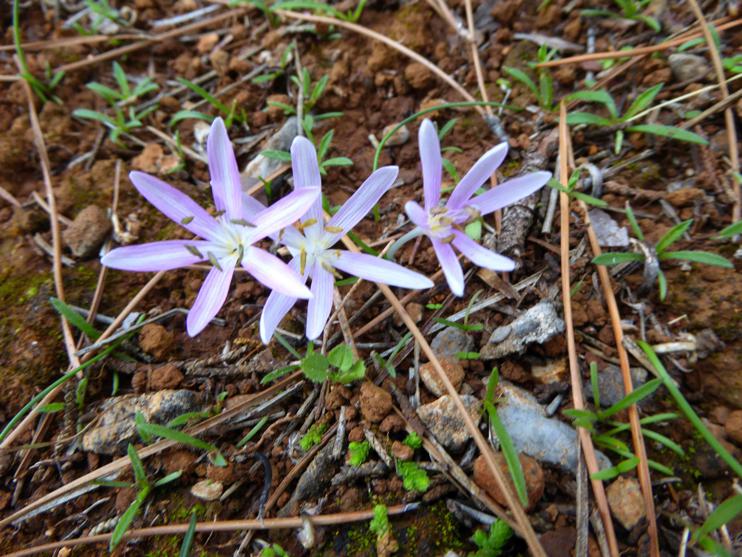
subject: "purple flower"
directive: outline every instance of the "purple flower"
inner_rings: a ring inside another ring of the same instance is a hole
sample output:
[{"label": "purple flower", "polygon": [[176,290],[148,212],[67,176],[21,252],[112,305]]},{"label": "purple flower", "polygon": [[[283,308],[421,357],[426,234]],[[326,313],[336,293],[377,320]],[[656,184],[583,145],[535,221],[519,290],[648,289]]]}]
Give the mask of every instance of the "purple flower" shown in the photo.
[{"label": "purple flower", "polygon": [[406,203],[405,210],[419,232],[429,237],[450,288],[457,297],[464,294],[464,277],[454,247],[475,264],[496,271],[512,271],[516,264],[510,259],[486,249],[463,233],[464,226],[482,216],[486,215],[528,196],[543,186],[552,175],[548,172],[535,172],[509,180],[476,197],[471,197],[496,170],[507,156],[508,143],[501,143],[484,154],[465,175],[454,189],[445,204],[440,203],[442,177],[442,164],[438,135],[430,120],[424,119],[419,132],[419,147],[422,166],[424,193],[424,209],[413,200]]},{"label": "purple flower", "polygon": [[[311,291],[313,296],[308,303],[306,335],[309,339],[316,339],[322,332],[332,309],[335,276],[338,270],[371,281],[413,289],[432,288],[433,282],[420,274],[381,258],[331,247],[361,220],[393,184],[398,174],[398,167],[388,166],[377,170],[366,180],[325,225],[322,205],[320,196],[314,201],[298,227],[286,227],[279,236],[280,241],[287,246],[292,258],[289,264],[294,270],[300,273],[304,281],[311,277]],[[302,137],[297,137],[291,146],[294,186],[297,192],[321,185],[320,172],[315,149],[310,141]],[[260,333],[264,344],[269,341],[279,323],[297,301],[297,296],[274,290],[269,297],[261,316]],[[259,210],[260,206],[254,206],[253,210]]]},{"label": "purple flower", "polygon": [[187,317],[187,331],[191,337],[201,332],[221,308],[226,298],[235,268],[240,265],[256,279],[268,287],[284,294],[302,298],[312,298],[311,294],[298,274],[275,256],[252,245],[257,241],[291,224],[305,214],[307,206],[319,198],[320,188],[308,188],[293,192],[270,207],[257,212],[249,212],[244,203],[236,160],[222,118],[215,118],[208,137],[207,149],[212,191],[217,211],[216,217],[211,215],[189,197],[161,180],[141,172],[130,172],[130,179],[139,192],[165,215],[203,240],[170,240],[114,249],[102,258],[102,264],[112,268],[133,271],[158,271],[175,269],[201,262],[210,262],[212,266]]}]

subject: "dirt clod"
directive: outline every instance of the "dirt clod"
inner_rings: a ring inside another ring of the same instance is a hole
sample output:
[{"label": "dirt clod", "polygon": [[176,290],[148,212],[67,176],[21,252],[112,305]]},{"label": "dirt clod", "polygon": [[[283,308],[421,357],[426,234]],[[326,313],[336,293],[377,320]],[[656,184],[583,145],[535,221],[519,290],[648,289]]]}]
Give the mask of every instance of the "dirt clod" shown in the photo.
[{"label": "dirt clod", "polygon": [[139,346],[142,350],[158,359],[162,359],[167,353],[171,347],[174,341],[174,335],[164,327],[156,323],[151,323],[143,327],[139,337]]},{"label": "dirt clod", "polygon": [[724,426],[727,437],[742,447],[742,410],[735,410],[729,414],[729,415]]},{"label": "dirt clod", "polygon": [[363,418],[373,423],[379,423],[392,410],[392,398],[390,393],[370,382],[366,382],[361,386],[360,397],[361,411]]},{"label": "dirt clod", "polygon": [[[447,392],[443,383],[434,367],[432,361],[420,366],[420,378],[428,389],[437,396],[440,396]],[[441,367],[454,387],[458,392],[464,379],[464,371],[459,361],[452,358],[440,358]]]},{"label": "dirt clod", "polygon": [[617,479],[607,488],[606,493],[612,514],[622,525],[625,529],[630,530],[635,526],[646,516],[646,512],[639,482],[633,478],[621,476]]},{"label": "dirt clod", "polygon": [[[523,471],[526,483],[526,489],[528,500],[527,511],[532,510],[544,494],[545,484],[544,473],[537,460],[520,453],[519,458]],[[480,455],[474,462],[473,481],[504,507],[507,502],[487,464],[485,458]],[[494,453],[495,461],[502,474],[506,479],[510,490],[516,496],[515,488],[511,478],[505,458],[501,453]]]},{"label": "dirt clod", "polygon": [[81,211],[75,218],[72,223],[63,233],[63,238],[67,246],[76,257],[84,258],[92,256],[101,245],[112,228],[111,223],[104,210],[96,205],[89,205]]},{"label": "dirt clod", "polygon": [[173,389],[179,387],[183,380],[184,376],[176,366],[172,364],[167,364],[154,369],[152,372],[150,380],[150,386],[152,390]]}]

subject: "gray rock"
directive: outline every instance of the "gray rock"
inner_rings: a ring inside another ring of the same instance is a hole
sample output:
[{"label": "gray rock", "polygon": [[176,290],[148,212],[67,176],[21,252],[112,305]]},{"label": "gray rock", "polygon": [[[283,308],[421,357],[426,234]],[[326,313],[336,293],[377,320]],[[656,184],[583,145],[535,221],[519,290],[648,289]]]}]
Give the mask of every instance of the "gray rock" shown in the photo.
[{"label": "gray rock", "polygon": [[[555,418],[548,418],[543,408],[530,393],[504,381],[498,387],[500,398],[497,407],[498,415],[512,439],[516,450],[532,457],[539,461],[558,466],[565,470],[576,474],[578,445],[577,432],[571,426]],[[601,469],[611,466],[610,460],[600,451],[596,451],[599,465]]]},{"label": "gray rock", "polygon": [[[426,426],[438,441],[449,450],[456,452],[460,451],[471,437],[464,420],[457,408],[453,399],[450,395],[444,395],[433,402],[420,406],[417,410],[418,415]],[[462,395],[461,399],[475,424],[479,424],[481,402],[475,397],[470,395]]]},{"label": "gray rock", "polygon": [[683,53],[674,53],[669,56],[668,60],[673,74],[678,81],[683,82],[692,80],[697,82],[701,80],[708,72],[710,68],[710,63],[704,57],[693,54]]},{"label": "gray rock", "polygon": [[193,496],[199,499],[207,501],[213,501],[219,499],[223,492],[223,486],[222,482],[210,480],[211,479],[205,479],[198,482],[192,486],[190,491]]},{"label": "gray rock", "polygon": [[334,443],[330,442],[321,449],[298,480],[297,485],[290,499],[278,512],[279,517],[293,516],[298,513],[301,505],[324,494],[337,470],[340,463],[333,453]]},{"label": "gray rock", "polygon": [[607,247],[625,247],[629,246],[629,237],[627,229],[618,225],[616,221],[607,213],[599,209],[593,209],[589,211],[589,216],[596,234],[600,246]]},{"label": "gray rock", "polygon": [[523,352],[527,345],[535,342],[544,343],[555,335],[564,332],[564,322],[557,314],[553,302],[544,300],[529,309],[509,324],[496,328],[480,352],[481,357],[485,359],[497,359],[511,354]]},{"label": "gray rock", "polygon": [[437,334],[431,342],[431,347],[434,353],[440,357],[450,356],[455,358],[458,352],[469,352],[473,350],[474,345],[474,341],[472,337],[468,335],[463,331],[455,327],[447,327]]},{"label": "gray rock", "polygon": [[[397,146],[405,144],[409,140],[410,136],[410,132],[406,125],[402,125],[389,139],[385,144],[386,147]],[[381,137],[384,137],[395,128],[397,124],[392,124],[385,127],[382,131]]]},{"label": "gray rock", "polygon": [[[598,388],[600,399],[600,405],[603,407],[608,407],[618,402],[625,397],[622,374],[620,368],[609,363],[605,368],[599,371],[598,376]],[[632,383],[635,390],[646,382],[647,378],[647,371],[642,368],[630,368]],[[590,400],[593,399],[591,383],[588,381],[585,385],[584,390]]]},{"label": "gray rock", "polygon": [[[271,159],[259,154],[248,163],[242,174],[241,179],[243,187],[249,187],[259,182],[261,178],[266,178],[272,174],[285,163],[279,160]],[[262,150],[279,150],[288,151],[294,138],[297,136],[298,131],[297,118],[293,116],[288,118],[280,130],[269,139],[264,146]]]},{"label": "gray rock", "polygon": [[83,435],[82,442],[83,450],[100,454],[125,454],[128,443],[134,441],[137,435],[135,424],[135,414],[140,411],[150,423],[165,423],[182,414],[199,410],[202,406],[194,392],[187,390],[163,390],[158,392],[134,396],[125,396],[115,397],[104,402],[101,408],[101,417],[96,426]]},{"label": "gray rock", "polygon": [[100,247],[112,228],[111,222],[103,209],[95,205],[91,205],[86,207],[78,213],[74,220],[70,225],[63,233],[63,239],[74,255],[81,258],[89,257],[95,254],[96,250]]}]

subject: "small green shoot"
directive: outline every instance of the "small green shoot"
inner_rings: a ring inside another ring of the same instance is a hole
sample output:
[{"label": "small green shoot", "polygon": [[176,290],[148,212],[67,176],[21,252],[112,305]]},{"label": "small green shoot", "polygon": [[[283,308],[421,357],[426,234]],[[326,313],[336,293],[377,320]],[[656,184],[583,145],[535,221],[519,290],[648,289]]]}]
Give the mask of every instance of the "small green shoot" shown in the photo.
[{"label": "small green shoot", "polygon": [[559,181],[553,178],[547,183],[548,186],[553,188],[568,195],[568,197],[582,201],[587,204],[595,207],[604,208],[609,205],[604,200],[596,198],[587,194],[583,193],[577,189],[577,185],[580,178],[580,170],[576,169],[570,176],[566,187],[562,185]]},{"label": "small green shoot", "polygon": [[300,368],[308,379],[316,383],[321,383],[327,380],[343,384],[348,384],[363,379],[365,375],[365,365],[362,359],[355,360],[351,347],[345,344],[341,344],[332,349],[326,356],[314,351],[310,343],[306,356],[301,360]]},{"label": "small green shoot", "polygon": [[367,0],[360,0],[354,9],[343,12],[332,5],[328,3],[309,0],[279,0],[270,7],[274,10],[280,9],[283,10],[311,10],[318,14],[330,16],[342,21],[354,23],[360,19]]},{"label": "small green shoot", "polygon": [[299,442],[300,446],[305,453],[318,444],[322,441],[322,436],[327,429],[327,424],[313,424]]},{"label": "small green shoot", "polygon": [[413,431],[414,432],[409,432],[403,441],[403,443],[414,450],[418,449],[423,446],[423,441],[421,437],[417,433]]},{"label": "small green shoot", "polygon": [[396,473],[402,478],[404,489],[408,491],[415,491],[423,494],[428,488],[430,484],[430,480],[425,470],[420,468],[415,462],[396,460]]},{"label": "small green shoot", "polygon": [[642,13],[649,5],[652,0],[614,0],[614,2],[621,11],[620,14],[604,9],[585,9],[581,10],[581,15],[588,17],[606,17],[618,19],[624,19],[636,21],[642,23],[657,33],[661,30],[661,24],[654,18]]},{"label": "small green shoot", "polygon": [[278,544],[275,543],[269,546],[265,546],[260,553],[260,557],[290,557],[288,553]]},{"label": "small green shoot", "polygon": [[144,442],[150,442],[153,437],[160,437],[207,452],[209,460],[214,466],[224,467],[228,464],[225,459],[216,446],[212,444],[192,436],[184,432],[165,426],[157,424],[148,423],[141,418],[139,420],[135,420],[137,429]]},{"label": "small green shoot", "polygon": [[[229,129],[235,122],[242,125],[247,125],[247,113],[243,110],[237,110],[236,99],[232,103],[230,107],[226,105],[205,89],[199,85],[184,78],[178,77],[178,82],[200,97],[214,108],[224,117],[225,125]],[[169,123],[170,127],[181,121],[188,119],[198,119],[211,123],[214,117],[195,110],[182,110],[174,114]]]},{"label": "small green shoot", "polygon": [[360,442],[349,442],[349,464],[354,467],[359,467],[367,460],[370,448],[370,445],[368,441],[364,441]]},{"label": "small green shoot", "polygon": [[113,64],[113,76],[118,88],[114,89],[97,82],[88,83],[86,87],[94,92],[106,101],[112,107],[116,105],[123,106],[135,103],[141,97],[151,92],[158,90],[158,86],[153,80],[148,77],[138,81],[132,89],[129,83],[129,79],[120,65],[114,61]]},{"label": "small green shoot", "polygon": [[134,107],[129,107],[127,113],[117,106],[113,107],[114,115],[112,116],[93,110],[80,108],[74,110],[72,115],[78,118],[95,121],[99,122],[109,129],[109,138],[113,143],[118,144],[121,135],[130,133],[132,131],[143,126],[142,120],[157,108],[156,104],[137,112]]},{"label": "small green shoot", "polygon": [[497,518],[490,526],[489,533],[482,530],[477,530],[472,537],[472,541],[478,548],[476,552],[469,553],[469,557],[499,557],[514,533],[507,523]]},{"label": "small green shoot", "polygon": [[527,73],[520,69],[512,67],[504,66],[503,69],[508,76],[524,85],[536,98],[541,109],[548,112],[554,112],[558,106],[554,101],[554,89],[553,78],[549,68],[537,67],[537,64],[545,63],[551,60],[557,52],[556,49],[550,49],[546,45],[542,45],[537,52],[537,61],[528,64],[536,73],[538,86]]},{"label": "small green shoot", "polygon": [[374,518],[370,521],[369,526],[370,531],[375,534],[377,538],[382,536],[390,530],[391,526],[388,517],[388,508],[382,504],[376,504],[374,507]]}]

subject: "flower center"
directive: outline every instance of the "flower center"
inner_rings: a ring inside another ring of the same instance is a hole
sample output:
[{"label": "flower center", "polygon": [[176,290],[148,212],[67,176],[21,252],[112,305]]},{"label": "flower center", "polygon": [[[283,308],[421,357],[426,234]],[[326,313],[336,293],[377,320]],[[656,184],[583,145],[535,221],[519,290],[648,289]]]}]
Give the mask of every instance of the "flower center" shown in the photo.
[{"label": "flower center", "polygon": [[451,209],[445,206],[439,206],[431,209],[428,214],[428,226],[432,235],[444,242],[449,242],[453,240],[454,234],[454,230],[462,230],[466,225],[480,217],[479,211],[473,207],[469,206],[458,209]]}]

